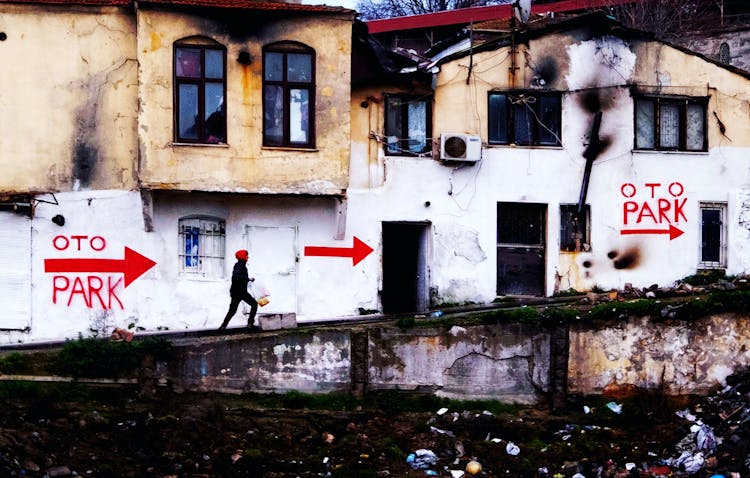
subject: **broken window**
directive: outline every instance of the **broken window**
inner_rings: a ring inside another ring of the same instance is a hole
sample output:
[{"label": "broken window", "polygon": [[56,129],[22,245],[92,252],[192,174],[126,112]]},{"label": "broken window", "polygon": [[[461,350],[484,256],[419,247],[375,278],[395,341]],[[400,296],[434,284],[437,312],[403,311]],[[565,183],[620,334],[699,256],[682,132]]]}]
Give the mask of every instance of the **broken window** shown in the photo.
[{"label": "broken window", "polygon": [[186,217],[179,220],[179,238],[180,244],[179,255],[180,273],[184,275],[192,275],[207,278],[223,278],[224,274],[225,248],[225,220],[207,217]]},{"label": "broken window", "polygon": [[488,136],[490,144],[512,144],[528,146],[560,146],[561,112],[561,95],[557,93],[519,92],[490,92],[488,99]]},{"label": "broken window", "polygon": [[298,147],[314,148],[314,89],[315,57],[313,49],[295,42],[280,42],[264,47],[263,57],[263,146]]},{"label": "broken window", "polygon": [[226,143],[226,107],[225,103],[226,85],[226,49],[211,40],[198,38],[176,42],[174,46],[175,124],[175,142],[210,144]]},{"label": "broken window", "polygon": [[641,150],[703,151],[707,151],[706,114],[707,98],[653,97],[644,97],[635,98],[635,148]]},{"label": "broken window", "polygon": [[725,223],[726,211],[726,205],[722,203],[700,203],[701,217],[701,247],[700,268],[722,268],[726,267],[726,227]]},{"label": "broken window", "polygon": [[591,250],[590,243],[590,232],[589,227],[590,209],[588,205],[585,205],[579,215],[577,204],[560,205],[560,250],[563,252],[587,252]]},{"label": "broken window", "polygon": [[391,155],[408,155],[425,153],[432,151],[431,124],[432,96],[415,97],[408,95],[387,95],[385,105],[385,123],[384,130],[387,137],[386,154]]}]

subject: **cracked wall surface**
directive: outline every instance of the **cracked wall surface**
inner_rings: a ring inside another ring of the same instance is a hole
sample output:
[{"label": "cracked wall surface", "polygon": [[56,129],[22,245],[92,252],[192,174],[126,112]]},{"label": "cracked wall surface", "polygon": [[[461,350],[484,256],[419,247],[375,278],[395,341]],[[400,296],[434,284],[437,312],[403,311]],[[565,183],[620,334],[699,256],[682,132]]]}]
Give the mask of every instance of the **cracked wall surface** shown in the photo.
[{"label": "cracked wall surface", "polygon": [[501,397],[506,400],[530,403],[539,400],[539,394],[549,390],[549,335],[532,327],[516,324],[469,327],[453,327],[448,333],[440,329],[420,329],[418,333],[412,330],[403,332],[384,330],[378,335],[371,335],[370,387],[390,388],[432,388],[440,396],[484,398]]},{"label": "cracked wall surface", "polygon": [[663,389],[669,394],[706,393],[713,386],[723,384],[726,377],[735,370],[750,364],[750,352],[745,345],[750,339],[750,319],[730,314],[724,314],[701,319],[693,322],[653,323],[646,318],[632,319],[596,329],[588,326],[571,327],[568,384],[569,392],[600,393],[606,386],[629,384],[649,389]]}]

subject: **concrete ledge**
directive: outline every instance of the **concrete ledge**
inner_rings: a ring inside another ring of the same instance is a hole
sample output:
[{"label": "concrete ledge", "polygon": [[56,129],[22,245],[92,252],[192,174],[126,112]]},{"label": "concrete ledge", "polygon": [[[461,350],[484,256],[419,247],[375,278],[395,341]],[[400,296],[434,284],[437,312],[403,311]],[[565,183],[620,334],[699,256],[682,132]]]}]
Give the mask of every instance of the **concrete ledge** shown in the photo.
[{"label": "concrete ledge", "polygon": [[273,330],[293,328],[297,328],[296,313],[280,313],[278,314],[270,314],[258,315],[258,320],[261,330]]}]

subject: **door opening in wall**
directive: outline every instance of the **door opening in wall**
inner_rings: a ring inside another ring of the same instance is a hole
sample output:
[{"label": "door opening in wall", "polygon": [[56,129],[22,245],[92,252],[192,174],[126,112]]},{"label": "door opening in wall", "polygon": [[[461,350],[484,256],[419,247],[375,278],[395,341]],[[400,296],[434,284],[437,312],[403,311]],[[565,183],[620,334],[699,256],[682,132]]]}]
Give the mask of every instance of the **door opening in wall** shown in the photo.
[{"label": "door opening in wall", "polygon": [[428,254],[431,223],[397,222],[382,222],[382,256],[383,278],[381,301],[384,313],[420,312],[429,309],[429,273]]},{"label": "door opening in wall", "polygon": [[547,206],[542,204],[499,202],[497,206],[497,295],[520,295],[545,296],[545,246]]}]

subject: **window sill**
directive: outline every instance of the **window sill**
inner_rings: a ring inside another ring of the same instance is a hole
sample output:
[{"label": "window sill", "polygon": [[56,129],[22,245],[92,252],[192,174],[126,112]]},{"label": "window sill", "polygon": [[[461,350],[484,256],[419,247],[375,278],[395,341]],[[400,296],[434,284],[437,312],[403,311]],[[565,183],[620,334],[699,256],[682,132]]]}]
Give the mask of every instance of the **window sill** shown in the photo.
[{"label": "window sill", "polygon": [[634,148],[632,151],[633,154],[657,154],[680,155],[684,155],[705,156],[709,155],[709,151],[686,151],[664,150],[649,150],[643,149],[639,150]]},{"label": "window sill", "polygon": [[182,147],[199,147],[220,148],[229,148],[229,145],[226,143],[189,143],[173,142],[171,146]]},{"label": "window sill", "polygon": [[307,152],[319,152],[319,149],[315,148],[296,147],[292,146],[262,146],[261,148],[262,150],[279,151],[286,151]]},{"label": "window sill", "polygon": [[190,274],[182,272],[178,274],[178,278],[182,280],[188,280],[200,282],[213,282],[211,283],[220,282],[224,282],[225,280],[224,278],[206,277],[195,274]]},{"label": "window sill", "polygon": [[487,144],[486,147],[489,148],[498,148],[521,149],[529,149],[552,150],[563,150],[564,148],[560,145],[552,146],[554,145],[527,145],[505,144]]},{"label": "window sill", "polygon": [[425,153],[421,154],[385,154],[385,158],[395,158],[416,159],[438,159],[433,157],[432,153]]}]

